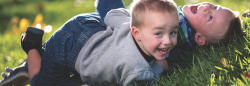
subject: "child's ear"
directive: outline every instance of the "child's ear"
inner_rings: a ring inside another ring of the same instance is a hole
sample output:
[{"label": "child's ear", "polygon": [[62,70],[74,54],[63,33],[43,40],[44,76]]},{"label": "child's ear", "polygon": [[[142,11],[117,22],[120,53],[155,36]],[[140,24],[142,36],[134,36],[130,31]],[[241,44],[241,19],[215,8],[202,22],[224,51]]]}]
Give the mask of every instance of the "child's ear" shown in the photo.
[{"label": "child's ear", "polygon": [[196,43],[202,46],[206,44],[205,37],[200,34],[201,33],[196,33],[194,37]]},{"label": "child's ear", "polygon": [[133,37],[136,39],[134,40],[141,40],[140,37],[139,33],[139,29],[137,27],[133,26],[131,29]]}]

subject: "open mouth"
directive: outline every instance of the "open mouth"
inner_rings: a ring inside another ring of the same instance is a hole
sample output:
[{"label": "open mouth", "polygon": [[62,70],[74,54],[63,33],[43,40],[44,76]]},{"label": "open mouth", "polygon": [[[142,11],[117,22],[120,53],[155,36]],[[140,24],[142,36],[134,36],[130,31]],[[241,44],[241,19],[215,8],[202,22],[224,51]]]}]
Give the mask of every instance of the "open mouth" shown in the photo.
[{"label": "open mouth", "polygon": [[190,9],[193,14],[196,14],[197,12],[197,10],[198,6],[191,6]]},{"label": "open mouth", "polygon": [[166,55],[168,53],[169,49],[170,48],[159,48],[158,50],[161,55]]}]

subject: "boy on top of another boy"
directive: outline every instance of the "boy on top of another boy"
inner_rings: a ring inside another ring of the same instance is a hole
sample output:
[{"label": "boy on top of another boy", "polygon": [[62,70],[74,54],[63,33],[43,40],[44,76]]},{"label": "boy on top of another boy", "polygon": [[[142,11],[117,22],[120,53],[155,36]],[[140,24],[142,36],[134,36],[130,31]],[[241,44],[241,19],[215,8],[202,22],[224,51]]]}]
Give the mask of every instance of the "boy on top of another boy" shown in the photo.
[{"label": "boy on top of another boy", "polygon": [[[113,17],[108,14],[104,21],[117,25],[113,28],[109,27],[93,27],[92,24],[103,23],[87,14],[77,16],[70,20],[63,26],[56,31],[44,45],[44,51],[41,56],[35,47],[25,51],[28,53],[28,60],[29,76],[31,80],[31,86],[42,85],[67,85],[88,84],[93,86],[108,83],[113,83],[115,82],[120,84],[127,85],[133,81],[137,82],[146,81],[152,82],[159,78],[165,67],[161,67],[161,60],[165,59],[169,51],[176,45],[177,41],[178,23],[179,25],[177,8],[175,3],[165,0],[143,0],[135,2],[132,6],[132,12],[131,23],[122,23],[113,21]],[[72,79],[69,74],[73,74],[75,74]],[[124,20],[120,18],[122,22]],[[111,12],[117,10],[112,10]],[[83,82],[78,82],[80,80]]]},{"label": "boy on top of another boy", "polygon": [[[231,10],[221,6],[212,4],[207,2],[203,2],[205,3],[201,3],[194,5],[185,5],[183,9],[180,7],[178,8],[179,14],[179,21],[180,19],[179,25],[179,29],[178,40],[176,45],[170,52],[168,56],[169,57],[176,57],[180,55],[183,57],[187,57],[185,56],[185,49],[188,47],[192,47],[196,45],[197,44],[202,45],[209,44],[213,44],[217,45],[218,43],[217,37],[224,40],[230,40],[229,39],[229,35],[233,34],[234,32],[237,34],[241,33],[241,25],[240,18],[239,16],[234,14]],[[97,11],[103,19],[105,17],[107,12],[111,9],[121,8],[125,8],[124,4],[123,4],[122,0],[96,0]],[[120,19],[121,15],[114,15],[118,17],[113,19],[118,21],[116,22],[120,22],[116,19]],[[201,18],[203,15],[203,19],[207,19],[207,22],[206,20],[199,20],[195,18]],[[122,17],[129,17],[126,15],[122,15]],[[125,21],[129,22],[129,18]],[[223,14],[218,14],[218,13],[222,13]],[[224,35],[224,39],[223,38],[223,33]],[[195,39],[195,35],[196,37],[196,42]],[[196,23],[200,23],[200,25],[198,24]],[[210,23],[211,21],[212,20],[212,23]],[[214,23],[213,22],[216,22],[216,24]],[[203,8],[205,7],[206,9]],[[219,34],[221,35],[216,35]]]},{"label": "boy on top of another boy", "polygon": [[[203,2],[198,4],[192,5],[184,5],[183,9],[180,7],[178,7],[179,17],[179,28],[178,26],[179,32],[178,36],[177,45],[170,52],[168,56],[169,57],[175,57],[185,55],[187,47],[193,48],[196,44],[203,46],[207,44],[209,45],[213,45],[218,46],[220,40],[220,43],[228,41],[230,38],[234,33],[238,34],[242,34],[241,27],[242,29],[241,20],[239,14],[238,14],[227,8],[219,5],[215,5],[211,3],[207,2]],[[106,15],[107,10],[102,10],[102,8],[105,8],[110,7],[111,4],[121,5],[120,7],[124,6],[121,0],[116,0],[110,1],[100,0],[100,1],[97,6],[97,10],[103,19]],[[128,18],[126,22],[129,22],[130,17],[125,14],[122,13],[126,13],[122,11],[118,11],[112,16],[117,17],[113,20],[119,22],[119,18],[124,17]],[[100,2],[104,3],[105,1],[105,4],[101,4]]]}]

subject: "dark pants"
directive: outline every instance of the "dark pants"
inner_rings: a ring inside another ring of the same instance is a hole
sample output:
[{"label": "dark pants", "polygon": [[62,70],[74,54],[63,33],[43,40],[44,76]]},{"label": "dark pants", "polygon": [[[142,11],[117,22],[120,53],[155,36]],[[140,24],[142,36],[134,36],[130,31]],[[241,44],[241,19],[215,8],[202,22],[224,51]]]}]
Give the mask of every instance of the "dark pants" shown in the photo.
[{"label": "dark pants", "polygon": [[[80,77],[78,73],[76,73],[74,66],[79,53],[82,48],[91,36],[97,32],[102,31],[106,29],[106,25],[104,24],[103,19],[106,15],[106,14],[109,10],[122,7],[124,8],[124,4],[123,4],[122,0],[100,0],[96,1],[97,7],[97,11],[99,12],[94,13],[90,13],[80,14],[74,17],[68,21],[61,27],[45,42],[43,47],[44,51],[42,55],[41,68],[38,74],[34,75],[34,76],[31,81],[30,85],[32,86],[41,85],[51,86],[58,85],[63,85],[72,86],[81,85],[83,84]],[[73,73],[74,77],[70,77]]]}]

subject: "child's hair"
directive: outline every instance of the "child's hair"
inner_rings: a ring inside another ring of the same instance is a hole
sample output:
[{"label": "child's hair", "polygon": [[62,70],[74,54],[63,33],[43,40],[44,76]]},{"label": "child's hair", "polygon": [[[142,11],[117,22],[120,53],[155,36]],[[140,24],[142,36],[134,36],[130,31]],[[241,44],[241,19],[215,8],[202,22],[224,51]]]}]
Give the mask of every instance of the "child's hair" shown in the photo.
[{"label": "child's hair", "polygon": [[236,35],[240,35],[239,36],[243,34],[242,29],[241,31],[242,25],[241,19],[239,15],[240,14],[238,14],[234,12],[233,12],[236,17],[237,18],[232,19],[226,32],[222,38],[218,40],[217,38],[215,41],[211,41],[207,43],[210,45],[214,45],[217,46],[222,43],[227,43],[230,39],[235,37]]},{"label": "child's hair", "polygon": [[131,19],[131,28],[132,26],[139,27],[140,27],[144,25],[144,23],[146,16],[149,12],[158,12],[165,13],[163,12],[174,13],[178,13],[177,11],[177,7],[175,2],[171,0],[134,0],[130,6],[131,14],[132,14]]}]

